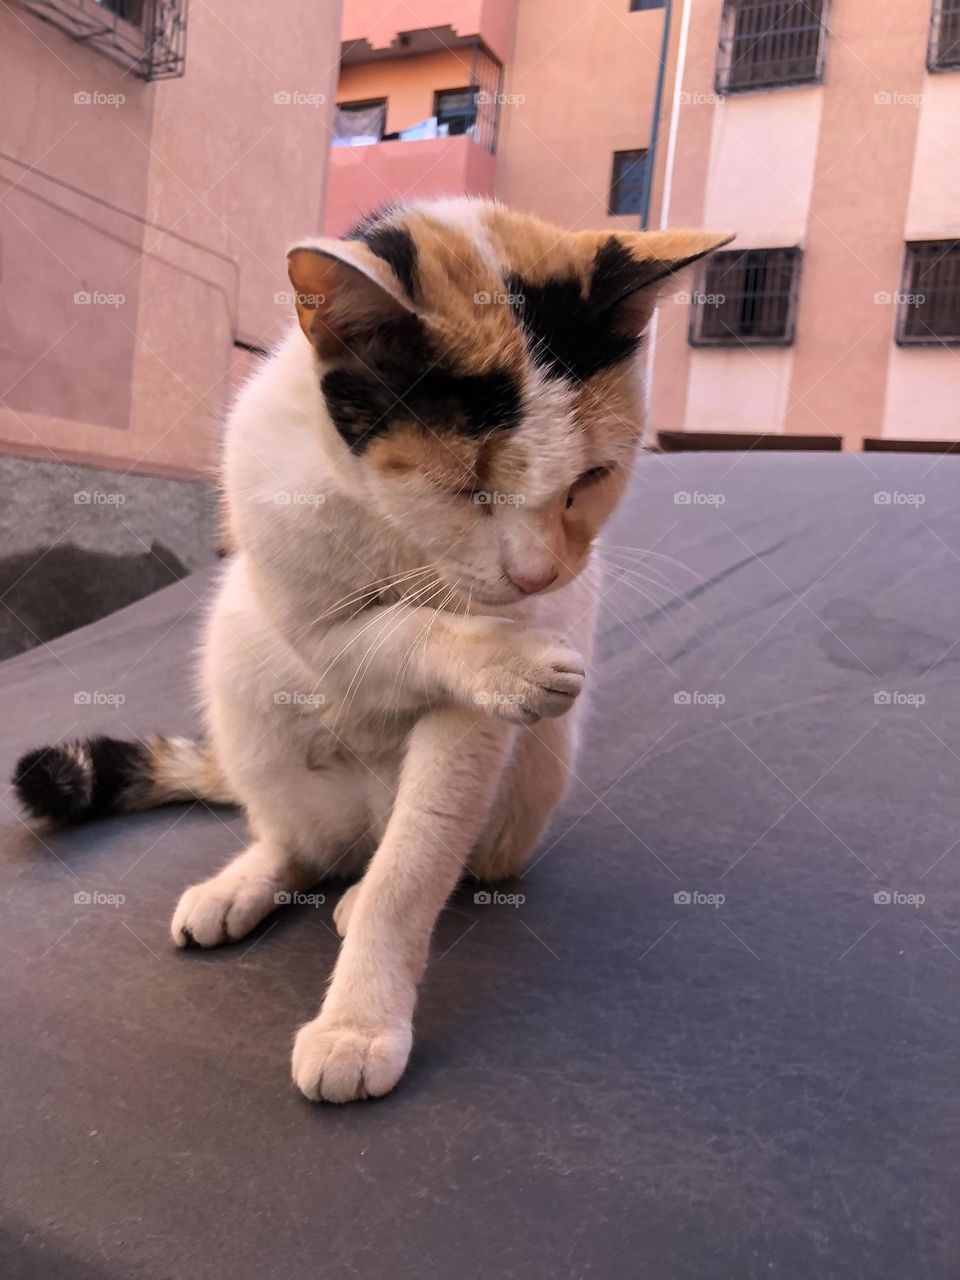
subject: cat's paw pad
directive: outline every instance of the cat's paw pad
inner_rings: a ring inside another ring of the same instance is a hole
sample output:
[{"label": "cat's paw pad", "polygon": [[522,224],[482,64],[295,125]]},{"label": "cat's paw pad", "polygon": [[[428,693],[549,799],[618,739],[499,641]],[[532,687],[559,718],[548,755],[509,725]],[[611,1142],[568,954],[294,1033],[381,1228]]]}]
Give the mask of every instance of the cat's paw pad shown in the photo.
[{"label": "cat's paw pad", "polygon": [[412,1045],[412,1032],[409,1024],[369,1027],[340,1022],[328,1024],[322,1014],[302,1027],[296,1036],[292,1061],[293,1081],[309,1100],[341,1103],[386,1094],[396,1085],[404,1071]]},{"label": "cat's paw pad", "polygon": [[497,667],[481,673],[481,687],[474,700],[480,707],[498,718],[520,724],[532,724],[544,717],[556,717],[569,711],[582,689],[585,676],[583,657],[560,639],[547,636],[542,642],[520,653],[505,657]]},{"label": "cat's paw pad", "polygon": [[357,882],[344,892],[334,909],[333,916],[335,927],[340,937],[345,938],[350,917],[354,908],[361,885]]},{"label": "cat's paw pad", "polygon": [[180,898],[171,923],[171,937],[178,947],[197,946],[207,948],[238,940],[246,935],[273,909],[281,895],[277,895],[275,883],[236,877],[218,876],[187,889]]}]

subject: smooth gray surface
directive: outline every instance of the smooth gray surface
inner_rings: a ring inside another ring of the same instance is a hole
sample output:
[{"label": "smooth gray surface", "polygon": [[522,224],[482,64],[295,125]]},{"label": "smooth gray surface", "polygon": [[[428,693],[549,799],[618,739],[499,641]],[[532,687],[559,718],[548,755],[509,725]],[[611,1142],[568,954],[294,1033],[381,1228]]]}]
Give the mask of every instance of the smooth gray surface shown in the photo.
[{"label": "smooth gray surface", "polygon": [[[2,1275],[28,1278],[348,1277],[653,1280],[828,1276],[954,1280],[958,1273],[960,858],[960,519],[955,458],[769,455],[647,458],[609,542],[662,552],[642,569],[663,585],[623,581],[608,591],[591,729],[571,795],[512,907],[477,904],[463,891],[439,923],[409,1074],[389,1099],[338,1109],[310,1106],[287,1083],[291,1033],[315,1008],[336,950],[329,909],[291,909],[248,941],[215,953],[175,952],[166,931],[177,892],[240,846],[243,824],[236,815],[183,806],[33,840],[9,812],[0,872],[4,1013],[1,1092],[6,1246]],[[207,579],[201,575],[1,669],[4,772],[23,748],[81,730],[188,730],[190,657]],[[76,891],[126,895],[119,907],[74,904]],[[124,695],[122,706],[74,704],[77,690]],[[726,895],[721,907],[674,902],[681,891]],[[874,903],[882,891],[925,895],[923,906]]]}]

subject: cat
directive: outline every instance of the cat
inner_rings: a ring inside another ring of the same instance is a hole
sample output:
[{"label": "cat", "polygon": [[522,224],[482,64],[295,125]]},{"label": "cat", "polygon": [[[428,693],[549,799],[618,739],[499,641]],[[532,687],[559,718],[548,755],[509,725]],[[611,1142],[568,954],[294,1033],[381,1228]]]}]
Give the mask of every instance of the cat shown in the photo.
[{"label": "cat", "polygon": [[208,947],[242,938],[281,902],[330,875],[360,877],[339,901],[333,917],[343,941],[321,1011],[296,1034],[291,1073],[307,1098],[340,1103],[389,1092],[402,1077],[411,1049],[414,1006],[436,918],[465,869],[488,882],[518,874],[563,795],[576,749],[599,590],[592,548],[624,490],[644,428],[643,394],[637,357],[659,288],[675,273],[733,237],[699,231],[571,232],[488,201],[456,198],[403,205],[367,219],[343,239],[305,240],[289,252],[288,266],[299,322],[241,393],[228,421],[224,471],[234,547],[206,631],[201,671],[210,742],[159,738],[129,744],[106,738],[32,751],[20,761],[14,781],[31,814],[67,820],[194,797],[241,802],[249,819],[253,842],[217,875],[184,891],[171,922],[175,945]]}]

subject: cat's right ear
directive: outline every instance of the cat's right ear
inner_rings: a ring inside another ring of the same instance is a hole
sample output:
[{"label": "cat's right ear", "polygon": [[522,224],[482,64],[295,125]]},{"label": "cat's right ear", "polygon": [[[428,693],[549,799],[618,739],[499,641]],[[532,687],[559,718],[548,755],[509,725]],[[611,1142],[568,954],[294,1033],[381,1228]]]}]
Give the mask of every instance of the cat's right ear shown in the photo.
[{"label": "cat's right ear", "polygon": [[358,337],[381,325],[414,313],[414,309],[382,261],[369,251],[362,242],[319,239],[300,243],[288,252],[288,270],[301,329],[323,358],[332,358],[344,352]]}]

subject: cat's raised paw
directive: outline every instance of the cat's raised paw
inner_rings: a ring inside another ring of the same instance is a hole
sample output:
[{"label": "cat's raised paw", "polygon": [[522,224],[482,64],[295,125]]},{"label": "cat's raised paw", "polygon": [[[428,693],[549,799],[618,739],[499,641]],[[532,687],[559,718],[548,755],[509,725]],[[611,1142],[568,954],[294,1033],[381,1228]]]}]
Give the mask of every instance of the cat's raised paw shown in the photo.
[{"label": "cat's raised paw", "polygon": [[582,689],[585,675],[583,657],[558,638],[542,633],[530,632],[519,652],[504,655],[497,664],[481,671],[478,676],[479,688],[474,696],[476,705],[497,718],[520,724],[532,724],[545,717],[556,717],[569,711]]},{"label": "cat's raised paw", "polygon": [[348,1023],[327,1023],[322,1014],[300,1028],[295,1040],[292,1062],[293,1081],[309,1100],[342,1103],[386,1094],[397,1084],[405,1069],[412,1043],[412,1032],[409,1024],[367,1027]]}]

